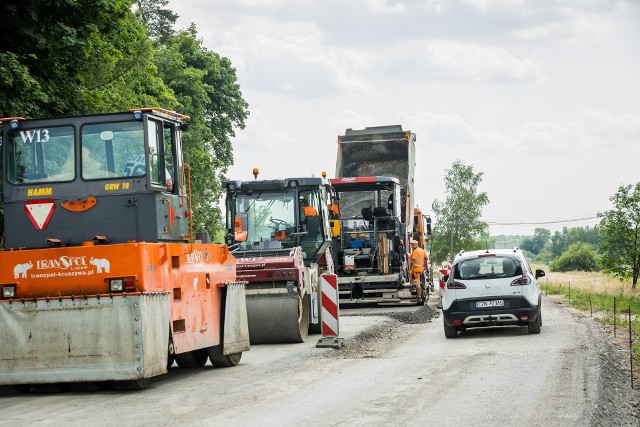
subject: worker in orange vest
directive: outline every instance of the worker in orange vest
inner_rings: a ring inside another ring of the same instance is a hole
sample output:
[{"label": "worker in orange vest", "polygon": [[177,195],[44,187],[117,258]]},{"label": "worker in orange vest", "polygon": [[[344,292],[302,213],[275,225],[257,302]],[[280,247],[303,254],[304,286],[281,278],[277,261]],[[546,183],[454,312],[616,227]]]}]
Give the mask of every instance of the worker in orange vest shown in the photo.
[{"label": "worker in orange vest", "polygon": [[412,284],[416,286],[416,293],[418,300],[422,300],[421,276],[424,272],[427,256],[426,252],[422,248],[418,247],[418,242],[412,238],[410,242],[412,250],[410,261],[410,270],[412,277]]},{"label": "worker in orange vest", "polygon": [[301,207],[301,211],[304,213],[305,217],[315,216],[319,216],[317,212],[314,208],[310,206],[308,202],[305,198],[301,198],[300,201]]},{"label": "worker in orange vest", "polygon": [[335,219],[339,218],[339,199],[334,197],[332,200],[332,203],[328,204],[328,209],[330,216],[331,219]]}]

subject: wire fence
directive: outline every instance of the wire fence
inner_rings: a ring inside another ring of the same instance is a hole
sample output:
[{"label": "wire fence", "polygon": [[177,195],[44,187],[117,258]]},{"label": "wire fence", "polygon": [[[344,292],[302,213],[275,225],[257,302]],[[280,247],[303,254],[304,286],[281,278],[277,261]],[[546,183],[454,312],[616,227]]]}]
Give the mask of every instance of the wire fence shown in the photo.
[{"label": "wire fence", "polygon": [[628,339],[628,349],[624,348],[621,350],[629,352],[630,374],[630,379],[632,390],[634,386],[634,367],[640,360],[640,344],[636,338],[640,332],[640,322],[638,314],[640,310],[640,297],[633,295],[618,295],[588,290],[583,287],[572,287],[571,282],[550,284],[548,282],[542,286],[545,296],[554,295],[561,295],[567,297],[569,306],[589,313],[591,317],[606,324],[612,325],[614,338],[620,345],[620,340],[616,340],[620,334],[625,334]]}]

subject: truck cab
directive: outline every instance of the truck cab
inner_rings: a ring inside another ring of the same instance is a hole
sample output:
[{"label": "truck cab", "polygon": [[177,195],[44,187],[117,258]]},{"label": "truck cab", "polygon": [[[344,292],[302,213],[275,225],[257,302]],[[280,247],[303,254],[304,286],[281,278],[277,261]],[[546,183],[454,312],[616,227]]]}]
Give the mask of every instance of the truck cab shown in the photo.
[{"label": "truck cab", "polygon": [[340,226],[334,226],[334,243],[332,247],[333,256],[336,260],[336,267],[341,299],[350,301],[369,300],[381,300],[392,293],[396,294],[398,289],[407,279],[407,231],[405,223],[401,219],[401,202],[402,192],[398,178],[386,176],[367,177],[335,178],[330,180],[339,201],[340,211],[338,222]]}]

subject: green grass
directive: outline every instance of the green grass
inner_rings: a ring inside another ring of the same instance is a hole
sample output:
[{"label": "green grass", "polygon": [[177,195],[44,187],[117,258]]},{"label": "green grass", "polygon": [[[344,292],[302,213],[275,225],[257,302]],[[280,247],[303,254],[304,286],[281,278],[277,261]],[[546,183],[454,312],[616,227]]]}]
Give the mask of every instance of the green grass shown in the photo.
[{"label": "green grass", "polygon": [[[621,292],[618,295],[609,293],[588,291],[571,287],[567,285],[548,283],[541,285],[542,292],[546,295],[559,295],[566,299],[570,300],[571,306],[579,310],[595,314],[599,313],[601,315],[595,316],[599,321],[613,325],[614,321],[614,299],[615,297],[616,315],[616,324],[618,328],[623,328],[626,330],[629,328],[629,319],[628,310],[631,309],[631,327],[633,331],[632,336],[634,340],[632,344],[634,365],[637,365],[640,361],[640,342],[636,341],[635,337],[640,335],[640,319],[638,319],[640,311],[640,296],[625,294]],[[617,330],[618,335],[623,332],[619,329]]]}]

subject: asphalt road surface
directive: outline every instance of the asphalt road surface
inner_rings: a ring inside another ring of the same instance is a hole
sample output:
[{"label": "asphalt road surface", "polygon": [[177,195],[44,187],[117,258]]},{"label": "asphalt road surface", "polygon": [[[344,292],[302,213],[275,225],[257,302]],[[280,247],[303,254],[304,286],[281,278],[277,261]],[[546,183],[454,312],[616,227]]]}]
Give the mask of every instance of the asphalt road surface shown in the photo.
[{"label": "asphalt road surface", "polygon": [[346,345],[340,349],[315,348],[319,336],[311,336],[302,344],[253,346],[250,352],[245,353],[239,366],[231,368],[180,369],[174,365],[168,374],[154,380],[147,389],[140,391],[104,391],[62,392],[44,387],[22,395],[6,389],[0,392],[0,425],[110,425],[297,426],[546,426],[639,425],[637,397],[630,389],[619,362],[620,358],[599,325],[592,320],[575,316],[544,297],[542,334],[529,336],[526,328],[504,327],[470,330],[454,339],[445,339],[441,317],[430,318],[436,314],[434,307],[364,308],[342,311],[340,329]]}]

